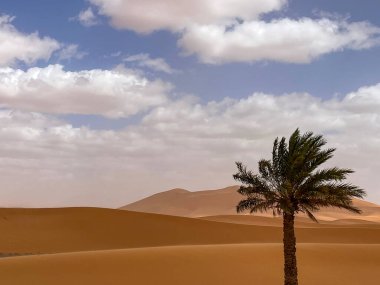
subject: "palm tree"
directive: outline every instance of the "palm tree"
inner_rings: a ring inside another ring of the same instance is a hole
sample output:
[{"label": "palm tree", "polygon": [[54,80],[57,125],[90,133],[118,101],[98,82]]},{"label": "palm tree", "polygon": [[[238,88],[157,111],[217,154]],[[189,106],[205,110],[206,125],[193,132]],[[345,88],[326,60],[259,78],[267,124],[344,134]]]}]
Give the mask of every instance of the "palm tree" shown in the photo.
[{"label": "palm tree", "polygon": [[343,182],[349,174],[354,172],[350,169],[343,169],[335,167],[321,170],[317,168],[333,156],[335,148],[322,149],[326,142],[322,135],[314,135],[311,131],[301,135],[298,128],[291,136],[287,144],[284,136],[280,141],[277,137],[273,145],[272,159],[258,161],[258,174],[255,174],[240,162],[236,163],[239,172],[232,177],[243,184],[238,191],[244,198],[237,206],[237,212],[248,210],[252,213],[256,212],[273,211],[273,215],[283,215],[284,272],[285,278],[284,285],[298,285],[298,280],[296,254],[296,240],[294,228],[294,220],[297,213],[306,213],[311,220],[318,222],[313,213],[323,207],[335,207],[342,208],[355,213],[360,213],[359,209],[353,206],[352,197],[361,198],[365,197],[365,192],[356,186]]}]

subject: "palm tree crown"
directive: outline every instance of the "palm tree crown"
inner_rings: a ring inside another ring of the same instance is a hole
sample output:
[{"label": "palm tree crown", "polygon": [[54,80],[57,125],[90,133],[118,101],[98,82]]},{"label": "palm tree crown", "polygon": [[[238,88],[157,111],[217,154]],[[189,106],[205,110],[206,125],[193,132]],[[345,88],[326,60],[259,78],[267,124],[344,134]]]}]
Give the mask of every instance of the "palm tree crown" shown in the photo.
[{"label": "palm tree crown", "polygon": [[248,210],[252,212],[272,210],[274,215],[287,213],[293,215],[300,212],[305,213],[313,220],[317,221],[313,213],[321,208],[330,206],[346,209],[360,214],[360,210],[352,205],[352,198],[362,198],[366,195],[363,190],[354,185],[342,182],[349,174],[354,172],[350,169],[344,169],[335,167],[321,170],[317,168],[332,157],[335,150],[334,148],[322,149],[326,142],[322,135],[314,135],[311,131],[301,135],[298,128],[291,136],[288,143],[284,137],[280,141],[278,137],[274,142],[271,160],[260,160],[258,170],[259,174],[255,174],[248,170],[241,162],[237,162],[238,172],[232,177],[243,184],[237,192],[247,197],[237,205],[237,212]]}]

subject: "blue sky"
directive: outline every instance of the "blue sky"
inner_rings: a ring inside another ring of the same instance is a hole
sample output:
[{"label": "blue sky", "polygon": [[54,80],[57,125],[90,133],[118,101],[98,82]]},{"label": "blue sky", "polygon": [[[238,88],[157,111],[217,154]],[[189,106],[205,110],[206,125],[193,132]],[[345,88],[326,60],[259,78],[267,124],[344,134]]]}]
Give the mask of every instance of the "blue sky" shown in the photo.
[{"label": "blue sky", "polygon": [[[140,35],[128,30],[116,30],[108,25],[107,17],[100,17],[101,24],[90,28],[82,26],[78,21],[68,20],[89,6],[88,1],[61,1],[37,0],[27,4],[22,0],[2,1],[0,8],[3,13],[16,16],[14,24],[19,30],[28,33],[37,31],[42,35],[52,37],[62,42],[78,44],[89,55],[79,60],[69,60],[64,62],[65,67],[70,70],[75,70],[99,68],[111,68],[120,63],[120,57],[109,57],[110,54],[121,51],[123,55],[143,53],[147,53],[154,57],[163,57],[171,66],[183,72],[173,75],[160,74],[161,77],[174,83],[178,91],[194,94],[207,101],[220,99],[227,96],[241,98],[255,91],[279,94],[290,92],[308,92],[323,98],[328,98],[337,93],[342,94],[355,90],[362,86],[377,83],[380,66],[375,59],[380,57],[380,47],[362,51],[345,50],[322,56],[310,64],[291,64],[265,61],[254,63],[234,63],[217,66],[199,63],[195,56],[181,56],[181,51],[176,44],[177,36],[166,31],[162,31],[148,35]],[[270,14],[271,19],[280,16],[293,18],[308,17],[318,18],[318,12],[336,13],[345,16],[349,15],[351,21],[367,21],[380,27],[380,20],[377,13],[379,5],[376,1],[366,0],[360,2],[354,1],[289,1],[289,6],[283,11]],[[56,63],[57,59],[53,57],[48,63]],[[41,66],[47,65],[44,61],[37,64]]]},{"label": "blue sky", "polygon": [[[31,205],[84,204],[114,206],[122,199],[127,202],[151,193],[173,187],[187,187],[195,190],[204,187],[219,187],[234,183],[230,176],[233,166],[220,167],[221,163],[245,158],[253,167],[259,156],[265,156],[273,137],[285,135],[298,126],[326,134],[330,142],[343,150],[336,159],[336,164],[351,164],[359,170],[352,180],[367,187],[372,200],[380,201],[379,180],[368,181],[368,177],[380,170],[377,161],[367,165],[356,161],[380,154],[377,150],[380,106],[380,19],[378,15],[380,4],[375,1],[314,1],[288,0],[257,1],[237,0],[235,15],[225,10],[223,15],[211,4],[198,13],[195,0],[184,13],[178,6],[184,1],[172,2],[151,14],[138,15],[140,9],[150,7],[151,1],[104,1],[10,0],[0,2],[0,15],[7,17],[0,31],[0,40],[14,44],[11,57],[0,41],[0,67],[13,70],[0,85],[0,105],[2,112],[3,136],[11,143],[15,140],[21,144],[13,149],[7,145],[0,174],[9,178],[9,191],[2,192],[2,199],[12,206],[37,172],[36,165],[42,165],[41,189],[35,196],[48,198],[34,201]],[[124,178],[123,172],[135,177],[153,176],[151,183],[142,183]],[[62,183],[55,199],[46,193],[49,183]],[[11,176],[21,169],[25,176],[20,183],[11,183]],[[203,169],[196,170],[195,163],[207,159],[207,174],[200,174]],[[94,14],[87,24],[78,16],[88,9]],[[133,169],[124,165],[134,164],[136,159],[150,165],[147,170],[141,165]],[[368,154],[356,156],[363,140],[367,143]],[[11,41],[12,35],[25,42],[23,49]],[[279,126],[267,125],[273,112]],[[111,197],[105,197],[104,186],[114,188]],[[11,128],[21,136],[15,137],[6,132]],[[187,171],[197,178],[192,180],[186,175]],[[29,38],[38,31],[34,43]],[[69,47],[73,48],[69,55],[63,56]],[[177,19],[174,11],[185,14]],[[26,74],[18,75],[16,69],[22,70]],[[173,149],[174,158],[168,153],[162,154]],[[32,52],[27,44],[36,45]],[[248,13],[247,6],[256,12]],[[169,175],[179,175],[175,180]],[[54,65],[62,68],[47,68]]]}]

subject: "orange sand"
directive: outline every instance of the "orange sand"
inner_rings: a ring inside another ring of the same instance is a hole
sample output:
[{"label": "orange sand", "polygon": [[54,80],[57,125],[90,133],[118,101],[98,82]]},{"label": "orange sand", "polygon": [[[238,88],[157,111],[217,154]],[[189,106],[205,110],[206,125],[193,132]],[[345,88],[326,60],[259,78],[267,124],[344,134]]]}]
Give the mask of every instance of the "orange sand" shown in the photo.
[{"label": "orange sand", "polygon": [[[203,284],[208,285],[246,284],[259,285],[275,285],[282,284],[282,248],[280,244],[253,244],[251,245],[225,245],[165,247],[121,250],[86,252],[10,258],[0,259],[0,283],[8,285],[80,285],[84,284],[99,285],[123,285],[127,284],[140,285],[180,284],[185,285]],[[378,285],[380,278],[380,245],[360,245],[302,244],[298,247],[300,285],[355,285],[359,284],[372,285]]]},{"label": "orange sand", "polygon": [[[120,284],[147,285],[194,284],[205,285],[242,284],[273,285],[282,284],[282,222],[280,218],[274,218],[265,213],[260,216],[238,215],[234,212],[234,203],[241,198],[236,192],[236,186],[220,190],[194,193],[183,190],[176,190],[158,194],[126,207],[133,210],[171,214],[174,216],[120,210],[91,208],[34,209],[0,209],[0,255],[22,254],[26,256],[0,257],[0,285],[72,285],[116,285]],[[325,209],[319,213],[321,224],[316,224],[302,216],[297,218],[296,227],[300,285],[354,285],[358,284],[375,285],[380,284],[380,206],[356,199],[355,204],[364,210],[362,216],[354,215],[335,209]]]}]

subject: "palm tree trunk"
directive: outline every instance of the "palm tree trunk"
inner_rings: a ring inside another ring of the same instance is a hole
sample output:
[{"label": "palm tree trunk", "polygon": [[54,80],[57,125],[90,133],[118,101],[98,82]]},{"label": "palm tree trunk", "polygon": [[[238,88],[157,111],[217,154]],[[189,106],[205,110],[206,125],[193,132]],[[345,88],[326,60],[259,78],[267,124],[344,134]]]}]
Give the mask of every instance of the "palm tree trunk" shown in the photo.
[{"label": "palm tree trunk", "polygon": [[294,226],[294,214],[284,213],[283,216],[283,234],[284,256],[284,268],[285,280],[284,285],[298,285],[298,279],[296,255],[296,240]]}]

